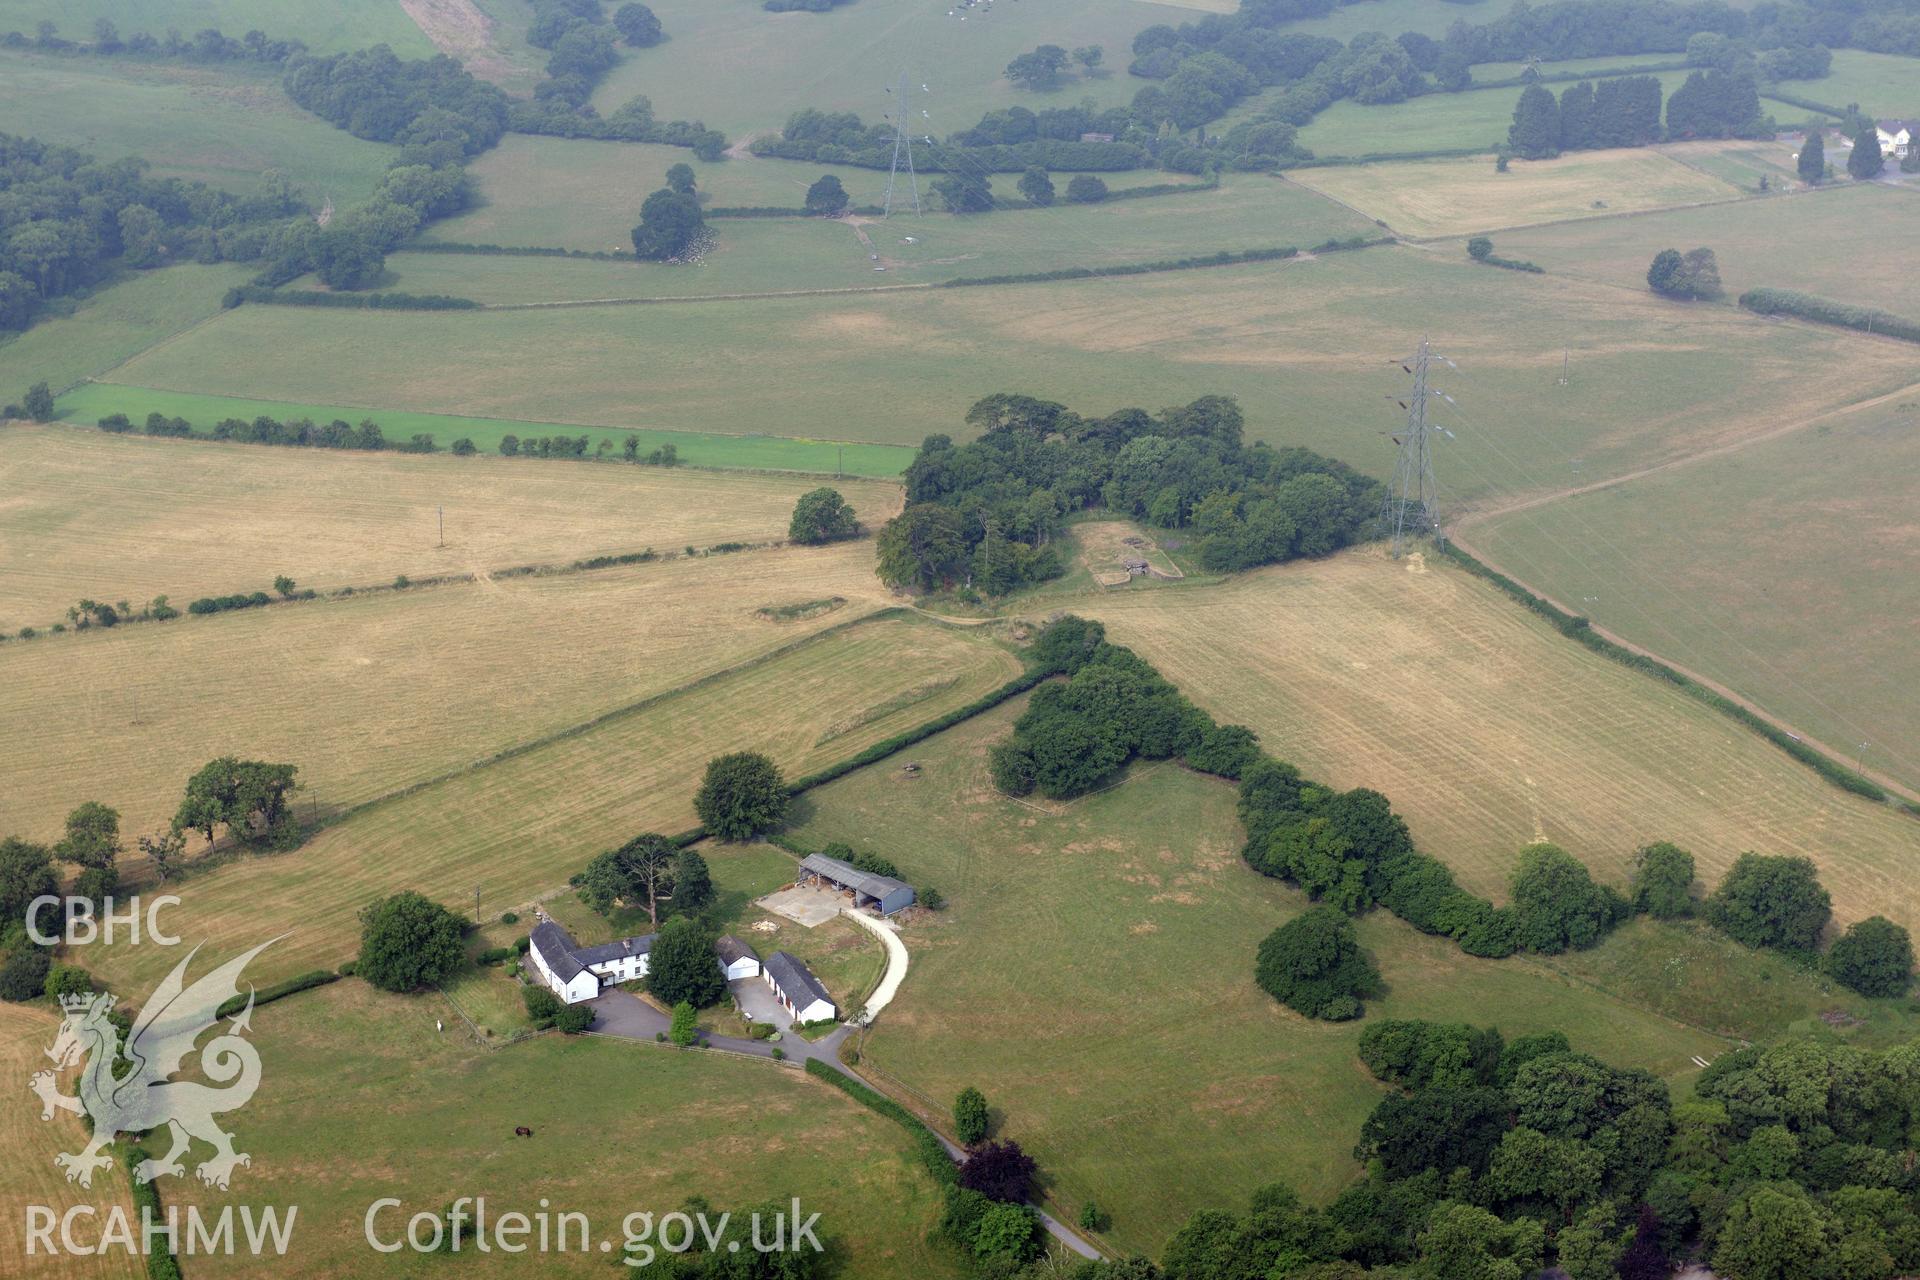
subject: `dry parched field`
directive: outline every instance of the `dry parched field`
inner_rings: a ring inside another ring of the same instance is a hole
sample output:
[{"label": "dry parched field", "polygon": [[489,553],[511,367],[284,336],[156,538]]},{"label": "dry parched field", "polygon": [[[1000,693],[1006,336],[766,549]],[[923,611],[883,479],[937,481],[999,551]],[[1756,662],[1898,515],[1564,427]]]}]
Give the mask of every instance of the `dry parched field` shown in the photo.
[{"label": "dry parched field", "polygon": [[[52,1121],[41,1121],[40,1102],[26,1091],[30,1075],[51,1065],[43,1053],[55,1040],[60,1015],[42,1004],[0,1003],[0,1080],[9,1096],[0,1110],[0,1236],[0,1255],[9,1260],[8,1276],[26,1280],[127,1280],[146,1275],[140,1258],[118,1250],[102,1256],[79,1256],[62,1251],[56,1256],[27,1256],[27,1207],[44,1206],[59,1215],[76,1206],[93,1206],[96,1217],[75,1219],[75,1241],[91,1244],[105,1227],[104,1216],[118,1208],[137,1234],[139,1223],[125,1167],[119,1162],[95,1175],[94,1185],[86,1190],[68,1182],[53,1160],[58,1152],[78,1152],[88,1139],[79,1118],[58,1112]],[[62,1080],[62,1092],[73,1092],[71,1075]]]},{"label": "dry parched field", "polygon": [[[1920,193],[1875,183],[1856,183],[1823,188],[1815,192],[1705,209],[1667,211],[1641,217],[1528,228],[1496,241],[1500,253],[1536,261],[1550,272],[1565,272],[1639,290],[1644,289],[1648,264],[1661,248],[1713,247],[1729,300],[1757,285],[1787,288],[1905,315],[1920,314],[1913,281],[1920,268],[1920,248],[1911,232],[1920,217]],[[1870,268],[1862,269],[1861,244],[1874,244]]]},{"label": "dry parched field", "polygon": [[1913,477],[1920,473],[1920,385],[1898,397],[1750,447],[1490,520],[1471,529],[1472,542],[1510,572],[1562,601],[1573,601],[1599,624],[1734,689],[1827,743],[1835,753],[1920,787],[1920,652],[1914,644],[1914,621],[1920,617],[1920,521],[1913,512]]},{"label": "dry parched field", "polygon": [[1370,217],[1381,219],[1399,233],[1417,238],[1467,234],[1475,231],[1730,199],[1741,194],[1733,185],[1648,149],[1579,152],[1544,161],[1513,160],[1509,173],[1499,174],[1486,157],[1450,158],[1299,170],[1292,180],[1351,205]]},{"label": "dry parched field", "polygon": [[[0,645],[0,723],[38,726],[37,732],[0,735],[0,832],[52,840],[70,807],[92,797],[120,809],[127,838],[165,824],[191,771],[220,754],[298,763],[302,806],[328,813],[437,775],[758,656],[869,611],[885,600],[873,571],[870,541],[821,548],[784,548],[546,577],[506,579],[281,606]],[[755,616],[760,607],[802,606],[839,596],[849,603],[834,611],[774,623]]]},{"label": "dry parched field", "polygon": [[1216,718],[1253,726],[1270,752],[1335,785],[1378,788],[1406,816],[1418,844],[1454,867],[1466,886],[1504,901],[1507,876],[1523,843],[1551,839],[1585,861],[1602,877],[1624,886],[1634,849],[1662,838],[1691,849],[1709,886],[1743,850],[1813,857],[1842,924],[1878,913],[1909,926],[1920,925],[1920,892],[1910,871],[1920,847],[1920,821],[1842,792],[1724,716],[1565,640],[1487,585],[1442,563],[1407,566],[1370,550],[1282,569],[1261,570],[1213,588],[1101,596],[1083,610],[1106,621],[1111,638],[1134,647]]},{"label": "dry parched field", "polygon": [[[950,1255],[925,1243],[940,1211],[939,1195],[899,1126],[799,1072],[758,1061],[599,1038],[548,1036],[495,1053],[477,1048],[453,1030],[435,1033],[447,1006],[435,996],[390,997],[352,979],[255,1012],[253,1038],[263,1062],[260,1091],[229,1123],[254,1163],[236,1173],[232,1193],[209,1191],[190,1178],[169,1180],[166,1197],[213,1214],[230,1201],[300,1206],[293,1240],[280,1272],[311,1280],[432,1274],[597,1277],[631,1273],[598,1250],[607,1239],[617,1260],[628,1213],[668,1214],[696,1195],[709,1199],[714,1217],[799,1197],[848,1280],[955,1275]],[[568,1250],[514,1255],[465,1248],[457,1255],[378,1254],[367,1246],[363,1226],[369,1205],[389,1196],[404,1202],[376,1218],[380,1240],[400,1239],[410,1214],[441,1212],[459,1196],[484,1196],[490,1220],[509,1212],[587,1215],[590,1252],[582,1253],[573,1227]],[[263,1273],[258,1261],[243,1255],[192,1257],[191,1276],[250,1280]],[[513,1137],[517,1124],[534,1129],[532,1141]]]},{"label": "dry parched field", "polygon": [[[399,573],[415,578],[556,563],[603,554],[783,539],[795,499],[822,481],[796,477],[663,470],[648,467],[308,450],[165,440],[23,425],[0,432],[0,633],[59,621],[77,598],[143,603],[161,593],[182,610],[194,597],[266,589],[281,573],[317,590],[387,584]],[[865,521],[876,526],[898,510],[898,486],[845,479],[834,483]],[[445,545],[438,543],[440,511],[445,517]]]},{"label": "dry parched field", "polygon": [[[1247,413],[1249,438],[1314,447],[1378,473],[1392,467],[1391,429],[1407,382],[1397,363],[1426,331],[1466,372],[1446,387],[1461,403],[1442,466],[1455,500],[1540,491],[1568,483],[1571,458],[1583,458],[1582,479],[1618,473],[1910,382],[1910,352],[1833,332],[1775,324],[1725,308],[1689,307],[1560,276],[1523,276],[1475,265],[1458,251],[1383,248],[1259,266],[1006,288],[538,311],[342,315],[284,307],[235,312],[133,362],[113,376],[130,384],[217,395],[241,390],[303,403],[330,404],[352,383],[352,400],[409,408],[700,430],[754,428],[780,434],[916,445],[931,431],[965,435],[964,412],[981,395],[1021,388],[1096,414],[1131,405],[1154,409],[1210,393],[1237,395]],[[1573,349],[1574,386],[1557,388],[1563,350]],[[907,383],[915,396],[877,399],[873,388]]]},{"label": "dry parched field", "polygon": [[[256,961],[258,982],[344,961],[357,949],[357,911],[382,894],[411,887],[465,911],[491,918],[559,888],[597,852],[643,831],[679,832],[696,824],[691,802],[709,758],[739,749],[767,752],[792,777],[855,754],[868,745],[974,699],[1018,673],[1019,660],[981,633],[905,615],[846,628],[746,670],[647,703],[594,727],[361,811],[288,855],[244,859],[182,882],[177,932],[226,955],[287,929],[293,935]],[[161,949],[126,947],[94,956],[103,972],[130,988],[153,981],[167,958]],[[845,734],[818,746],[822,730],[864,706],[880,712]],[[905,697],[934,677],[942,678],[922,698]]]}]

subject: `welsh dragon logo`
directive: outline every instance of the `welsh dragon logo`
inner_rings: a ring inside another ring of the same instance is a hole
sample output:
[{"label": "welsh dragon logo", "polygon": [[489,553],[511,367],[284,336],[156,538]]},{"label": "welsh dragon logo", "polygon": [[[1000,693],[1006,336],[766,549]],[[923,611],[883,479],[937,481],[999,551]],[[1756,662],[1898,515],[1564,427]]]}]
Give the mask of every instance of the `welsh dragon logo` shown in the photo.
[{"label": "welsh dragon logo", "polygon": [[[170,972],[135,1019],[124,1046],[110,1015],[114,1000],[105,992],[61,997],[65,1016],[53,1046],[45,1051],[56,1067],[34,1073],[29,1088],[42,1099],[42,1121],[51,1120],[56,1110],[92,1118],[92,1140],[78,1153],[59,1153],[54,1159],[69,1181],[89,1188],[94,1172],[113,1163],[105,1151],[120,1134],[170,1129],[172,1148],[161,1158],[143,1160],[133,1171],[138,1183],[186,1172],[181,1161],[195,1138],[214,1147],[215,1155],[199,1164],[196,1176],[211,1186],[226,1190],[235,1167],[252,1163],[249,1155],[234,1150],[233,1135],[222,1130],[214,1116],[244,1106],[258,1087],[262,1069],[256,1048],[243,1037],[249,1031],[254,991],[246,989],[246,1007],[198,1051],[199,1074],[223,1087],[173,1079],[203,1033],[220,1025],[220,1006],[242,994],[238,984],[245,966],[277,938],[250,950],[187,986],[184,978],[198,946]],[[55,1075],[86,1057],[75,1095],[60,1094]]]}]

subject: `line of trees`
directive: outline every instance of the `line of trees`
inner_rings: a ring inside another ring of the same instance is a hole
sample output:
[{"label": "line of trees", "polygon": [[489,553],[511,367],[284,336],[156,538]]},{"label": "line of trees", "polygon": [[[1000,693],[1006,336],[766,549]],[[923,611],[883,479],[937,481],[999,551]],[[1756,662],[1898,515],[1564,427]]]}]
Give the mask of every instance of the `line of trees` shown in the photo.
[{"label": "line of trees", "polygon": [[536,85],[532,97],[510,102],[507,126],[517,132],[568,137],[632,141],[691,147],[702,160],[719,160],[727,147],[725,136],[697,121],[656,122],[649,98],[638,94],[604,118],[590,101],[597,86],[621,58],[615,45],[622,43],[631,48],[648,48],[668,38],[658,17],[645,3],[622,3],[609,18],[600,0],[536,0],[527,34],[529,44],[548,51],[545,77]]},{"label": "line of trees", "polygon": [[1694,71],[1666,102],[1666,126],[1662,126],[1662,88],[1654,76],[1628,76],[1571,84],[1557,96],[1541,83],[1527,86],[1518,98],[1508,136],[1508,148],[1518,157],[1532,159],[1550,157],[1570,150],[1642,146],[1669,138],[1770,136],[1774,127],[1772,119],[1761,114],[1756,86],[1750,74],[1716,70]]},{"label": "line of trees", "polygon": [[1155,414],[1129,408],[1098,418],[1084,417],[1055,402],[1002,392],[975,403],[965,420],[982,435],[962,446],[943,433],[927,437],[905,474],[908,506],[878,534],[878,572],[891,587],[929,590],[957,584],[993,596],[1058,575],[1063,569],[1050,543],[1068,513],[1098,508],[1167,529],[1192,529],[1201,563],[1210,569],[1234,570],[1306,556],[1323,556],[1358,539],[1381,505],[1381,486],[1342,463],[1302,449],[1243,443],[1244,415],[1230,397],[1210,396]]}]

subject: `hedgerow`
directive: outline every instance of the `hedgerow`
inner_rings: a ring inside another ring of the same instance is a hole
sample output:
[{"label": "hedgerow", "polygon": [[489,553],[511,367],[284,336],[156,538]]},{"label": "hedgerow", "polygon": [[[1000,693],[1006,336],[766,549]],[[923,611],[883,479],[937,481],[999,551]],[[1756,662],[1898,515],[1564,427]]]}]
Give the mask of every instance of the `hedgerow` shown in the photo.
[{"label": "hedgerow", "polygon": [[1791,290],[1758,286],[1741,294],[1737,300],[1740,307],[1765,315],[1784,314],[1815,322],[1845,327],[1865,332],[1920,342],[1920,323],[1880,310],[1838,302]]}]

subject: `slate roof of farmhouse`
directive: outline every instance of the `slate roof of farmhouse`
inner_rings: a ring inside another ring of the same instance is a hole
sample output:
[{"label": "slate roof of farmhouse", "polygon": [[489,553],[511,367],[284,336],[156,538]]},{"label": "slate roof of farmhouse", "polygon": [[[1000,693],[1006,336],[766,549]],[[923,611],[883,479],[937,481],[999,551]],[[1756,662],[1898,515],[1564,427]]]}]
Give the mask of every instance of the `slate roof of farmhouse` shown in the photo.
[{"label": "slate roof of farmhouse", "polygon": [[800,863],[801,870],[817,874],[871,897],[883,899],[890,894],[910,887],[898,879],[863,871],[842,860],[817,853],[806,856]]},{"label": "slate roof of farmhouse", "polygon": [[714,944],[715,951],[722,965],[729,966],[741,959],[751,958],[757,962],[759,958],[757,953],[745,942],[731,935],[722,935]]},{"label": "slate roof of farmhouse", "polygon": [[537,925],[531,932],[531,948],[537,951],[549,970],[563,983],[569,982],[585,970],[585,965],[576,957],[577,943],[564,928],[550,920]]},{"label": "slate roof of farmhouse", "polygon": [[833,1001],[824,988],[802,961],[784,951],[776,951],[764,961],[763,969],[767,976],[795,1007],[805,1007],[814,999],[824,1000],[831,1005]]},{"label": "slate roof of farmhouse", "polygon": [[645,935],[626,938],[589,948],[575,949],[574,956],[579,963],[589,966],[649,953],[656,935]]},{"label": "slate roof of farmhouse", "polygon": [[655,935],[631,937],[584,949],[563,927],[551,920],[536,925],[531,935],[531,946],[538,950],[547,967],[565,984],[592,965],[605,963],[636,955],[647,955],[650,951]]}]

